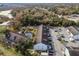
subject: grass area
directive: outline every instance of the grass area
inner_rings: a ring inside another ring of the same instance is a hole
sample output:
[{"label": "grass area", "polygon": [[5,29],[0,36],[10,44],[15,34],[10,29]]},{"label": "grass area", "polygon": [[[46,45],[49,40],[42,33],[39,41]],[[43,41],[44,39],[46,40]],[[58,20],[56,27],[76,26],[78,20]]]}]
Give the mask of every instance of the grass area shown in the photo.
[{"label": "grass area", "polygon": [[0,26],[0,35],[2,33],[7,29],[6,26]]},{"label": "grass area", "polygon": [[[8,45],[6,45],[2,42],[4,37],[4,33],[1,33],[0,31],[0,55],[7,56],[17,56],[21,54],[19,53],[17,53],[14,48],[9,48],[5,47]],[[0,28],[1,30],[1,26]]]},{"label": "grass area", "polygon": [[7,48],[1,44],[0,45],[0,55],[9,56],[16,56],[20,55],[20,54],[16,52],[14,48]]},{"label": "grass area", "polygon": [[[5,31],[6,27],[4,26],[0,26],[0,55],[9,56],[21,56],[22,55],[21,51],[16,51],[15,48],[14,48],[10,47],[12,48],[7,48],[7,46],[4,42],[3,44],[4,33],[3,32]],[[33,54],[32,51],[30,50],[29,49],[29,54],[28,53],[26,50],[27,55],[31,55],[37,55],[38,53],[34,51],[33,50]],[[31,33],[32,32],[34,34],[33,39],[35,39],[35,35],[37,32],[37,30],[36,29],[32,29]],[[28,47],[32,44],[30,41],[29,46],[27,43]],[[24,49],[23,51],[25,52]],[[30,51],[31,51],[32,52],[30,52]],[[32,53],[32,54],[31,54],[31,53]]]}]

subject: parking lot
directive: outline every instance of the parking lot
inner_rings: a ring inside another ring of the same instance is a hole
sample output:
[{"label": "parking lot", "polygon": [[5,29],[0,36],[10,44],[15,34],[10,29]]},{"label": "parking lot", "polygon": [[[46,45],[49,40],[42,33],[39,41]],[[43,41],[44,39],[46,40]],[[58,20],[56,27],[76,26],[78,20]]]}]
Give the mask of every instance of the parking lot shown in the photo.
[{"label": "parking lot", "polygon": [[58,40],[56,39],[58,39],[55,34],[53,30],[51,29],[50,28],[50,32],[51,34],[52,40],[54,43],[55,55],[60,56],[64,56],[65,48],[65,46]]},{"label": "parking lot", "polygon": [[52,43],[53,45],[52,39],[51,41],[51,36],[49,32],[49,27],[45,26],[43,26],[42,35],[42,42],[48,46],[48,50],[47,51],[49,56],[53,56],[54,54],[54,49]]}]

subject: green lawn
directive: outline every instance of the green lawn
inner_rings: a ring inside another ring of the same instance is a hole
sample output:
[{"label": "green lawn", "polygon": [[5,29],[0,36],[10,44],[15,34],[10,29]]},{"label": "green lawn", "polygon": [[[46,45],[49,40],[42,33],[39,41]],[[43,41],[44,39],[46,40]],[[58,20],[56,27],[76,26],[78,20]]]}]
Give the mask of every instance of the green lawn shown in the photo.
[{"label": "green lawn", "polygon": [[7,45],[4,46],[4,43],[3,45],[2,41],[4,37],[4,33],[2,33],[6,30],[6,26],[0,26],[0,55],[9,56],[16,56],[20,55],[20,54],[16,52],[14,48],[9,48],[11,49],[6,48]]},{"label": "green lawn", "polygon": [[9,49],[5,47],[1,44],[0,45],[0,55],[9,56],[16,56],[20,55],[20,54],[16,52],[14,48],[11,48]]},{"label": "green lawn", "polygon": [[7,29],[6,26],[0,26],[0,33],[2,33]]}]

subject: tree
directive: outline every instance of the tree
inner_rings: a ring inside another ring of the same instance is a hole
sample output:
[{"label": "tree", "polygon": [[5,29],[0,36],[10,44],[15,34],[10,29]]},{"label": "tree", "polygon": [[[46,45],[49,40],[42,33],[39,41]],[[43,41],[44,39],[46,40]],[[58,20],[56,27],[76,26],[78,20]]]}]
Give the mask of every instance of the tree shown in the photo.
[{"label": "tree", "polygon": [[[16,46],[16,51],[21,53],[23,55],[32,55],[30,52],[33,48],[33,43],[32,39],[28,39],[25,41],[20,41]],[[27,50],[30,49],[31,49],[31,50]]]},{"label": "tree", "polygon": [[23,12],[20,11],[20,13],[17,13],[20,15],[16,15],[19,17],[16,17],[16,21],[17,19],[19,23],[19,26],[23,26],[34,25],[40,25],[41,24],[48,25],[48,24],[52,26],[65,26],[76,25],[75,22],[67,20],[68,19],[60,18],[59,19],[58,14],[65,15],[69,15],[73,13],[74,12],[70,10],[72,9],[76,10],[74,8],[66,7],[66,8],[63,6],[59,7],[56,8],[55,6],[54,9],[49,9],[51,10],[40,8],[26,9],[22,10]]}]

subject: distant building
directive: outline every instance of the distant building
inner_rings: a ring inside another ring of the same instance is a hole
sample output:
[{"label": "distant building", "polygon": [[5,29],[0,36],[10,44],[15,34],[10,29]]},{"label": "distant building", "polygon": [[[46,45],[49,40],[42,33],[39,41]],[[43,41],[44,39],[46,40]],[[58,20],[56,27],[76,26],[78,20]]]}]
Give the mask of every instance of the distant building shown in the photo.
[{"label": "distant building", "polygon": [[73,14],[71,15],[67,17],[65,17],[69,20],[75,21],[75,22],[79,21],[79,14]]},{"label": "distant building", "polygon": [[69,31],[73,34],[73,38],[77,40],[79,40],[79,32],[75,27],[71,26],[67,28],[69,29]]},{"label": "distant building", "polygon": [[67,28],[69,29],[69,31],[74,35],[75,35],[79,34],[79,30],[78,32],[76,28],[75,30],[75,27],[71,26]]}]

